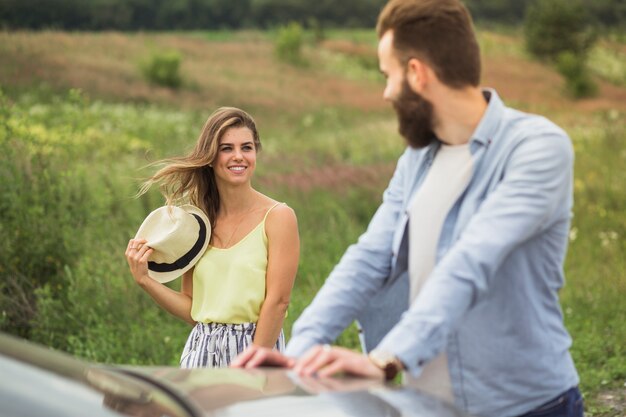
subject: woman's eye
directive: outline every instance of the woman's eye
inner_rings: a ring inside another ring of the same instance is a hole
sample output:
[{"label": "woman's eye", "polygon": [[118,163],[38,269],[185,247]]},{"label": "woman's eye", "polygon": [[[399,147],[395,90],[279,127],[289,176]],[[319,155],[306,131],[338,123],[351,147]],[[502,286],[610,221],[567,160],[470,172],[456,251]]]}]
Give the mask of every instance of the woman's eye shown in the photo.
[{"label": "woman's eye", "polygon": [[242,148],[245,151],[250,151],[254,148],[251,147],[253,146],[247,145]]},{"label": "woman's eye", "polygon": [[222,146],[221,151],[229,151],[232,149],[229,147],[223,147]]}]

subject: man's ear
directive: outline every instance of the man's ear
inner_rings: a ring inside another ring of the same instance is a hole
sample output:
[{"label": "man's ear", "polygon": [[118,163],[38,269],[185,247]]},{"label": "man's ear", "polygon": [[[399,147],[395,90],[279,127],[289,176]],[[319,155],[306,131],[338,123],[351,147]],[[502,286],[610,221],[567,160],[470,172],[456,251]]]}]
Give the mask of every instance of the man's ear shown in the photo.
[{"label": "man's ear", "polygon": [[428,82],[429,74],[427,65],[422,61],[416,58],[412,58],[408,61],[407,68],[407,80],[412,90],[417,93],[422,93],[425,88]]}]

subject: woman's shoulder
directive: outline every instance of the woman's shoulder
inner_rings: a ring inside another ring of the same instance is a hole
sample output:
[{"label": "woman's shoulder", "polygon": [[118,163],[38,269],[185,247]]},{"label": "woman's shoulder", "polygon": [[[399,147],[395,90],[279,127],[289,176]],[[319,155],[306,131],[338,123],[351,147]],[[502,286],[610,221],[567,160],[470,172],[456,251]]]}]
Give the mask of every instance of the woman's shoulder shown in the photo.
[{"label": "woman's shoulder", "polygon": [[267,212],[267,220],[270,221],[276,221],[276,220],[280,221],[289,218],[296,218],[295,211],[284,202],[278,202],[276,201],[268,207]]},{"label": "woman's shoulder", "polygon": [[272,234],[272,232],[276,232],[280,233],[287,230],[297,230],[297,220],[295,212],[292,208],[285,203],[270,199],[271,201],[268,205],[265,217],[265,227],[267,233]]},{"label": "woman's shoulder", "polygon": [[259,205],[265,213],[266,220],[275,219],[279,219],[285,217],[295,217],[295,211],[290,207],[286,203],[275,200],[272,198],[263,194],[259,193],[260,200]]}]

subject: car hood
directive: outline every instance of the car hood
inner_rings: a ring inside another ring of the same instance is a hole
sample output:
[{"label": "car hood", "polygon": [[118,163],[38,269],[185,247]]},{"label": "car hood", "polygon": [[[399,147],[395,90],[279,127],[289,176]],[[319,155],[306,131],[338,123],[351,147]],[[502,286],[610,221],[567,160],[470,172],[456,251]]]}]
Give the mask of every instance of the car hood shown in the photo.
[{"label": "car hood", "polygon": [[36,416],[45,408],[45,415],[62,417],[86,415],[108,417],[124,415],[142,417],[263,416],[334,417],[404,416],[409,417],[461,417],[465,415],[453,406],[437,399],[409,388],[385,384],[380,381],[358,378],[302,378],[288,370],[276,368],[263,368],[248,370],[230,368],[220,369],[182,369],[174,367],[118,366],[90,363],[44,347],[0,333],[0,403],[11,404],[17,415]]},{"label": "car hood", "polygon": [[198,416],[226,416],[317,417],[418,416],[459,417],[465,415],[453,406],[432,397],[408,388],[384,384],[378,381],[358,378],[302,378],[287,370],[274,368],[262,368],[249,370],[237,369],[181,369],[169,367],[125,367],[122,371],[156,385],[179,398],[184,398],[189,408]]}]

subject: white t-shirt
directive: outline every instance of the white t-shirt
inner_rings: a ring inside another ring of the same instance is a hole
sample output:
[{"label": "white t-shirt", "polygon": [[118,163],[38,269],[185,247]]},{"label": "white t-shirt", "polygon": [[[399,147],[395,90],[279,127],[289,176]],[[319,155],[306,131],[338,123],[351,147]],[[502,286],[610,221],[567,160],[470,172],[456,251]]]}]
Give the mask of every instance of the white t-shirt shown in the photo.
[{"label": "white t-shirt", "polygon": [[[473,161],[468,144],[452,146],[442,144],[423,182],[409,205],[409,257],[410,303],[416,299],[422,287],[430,275],[435,265],[437,247],[443,224],[448,213],[467,186],[472,175]],[[453,394],[448,369],[447,354],[443,352],[424,366],[423,373],[416,379],[406,373],[406,383],[414,387],[448,401],[453,402]]]}]

